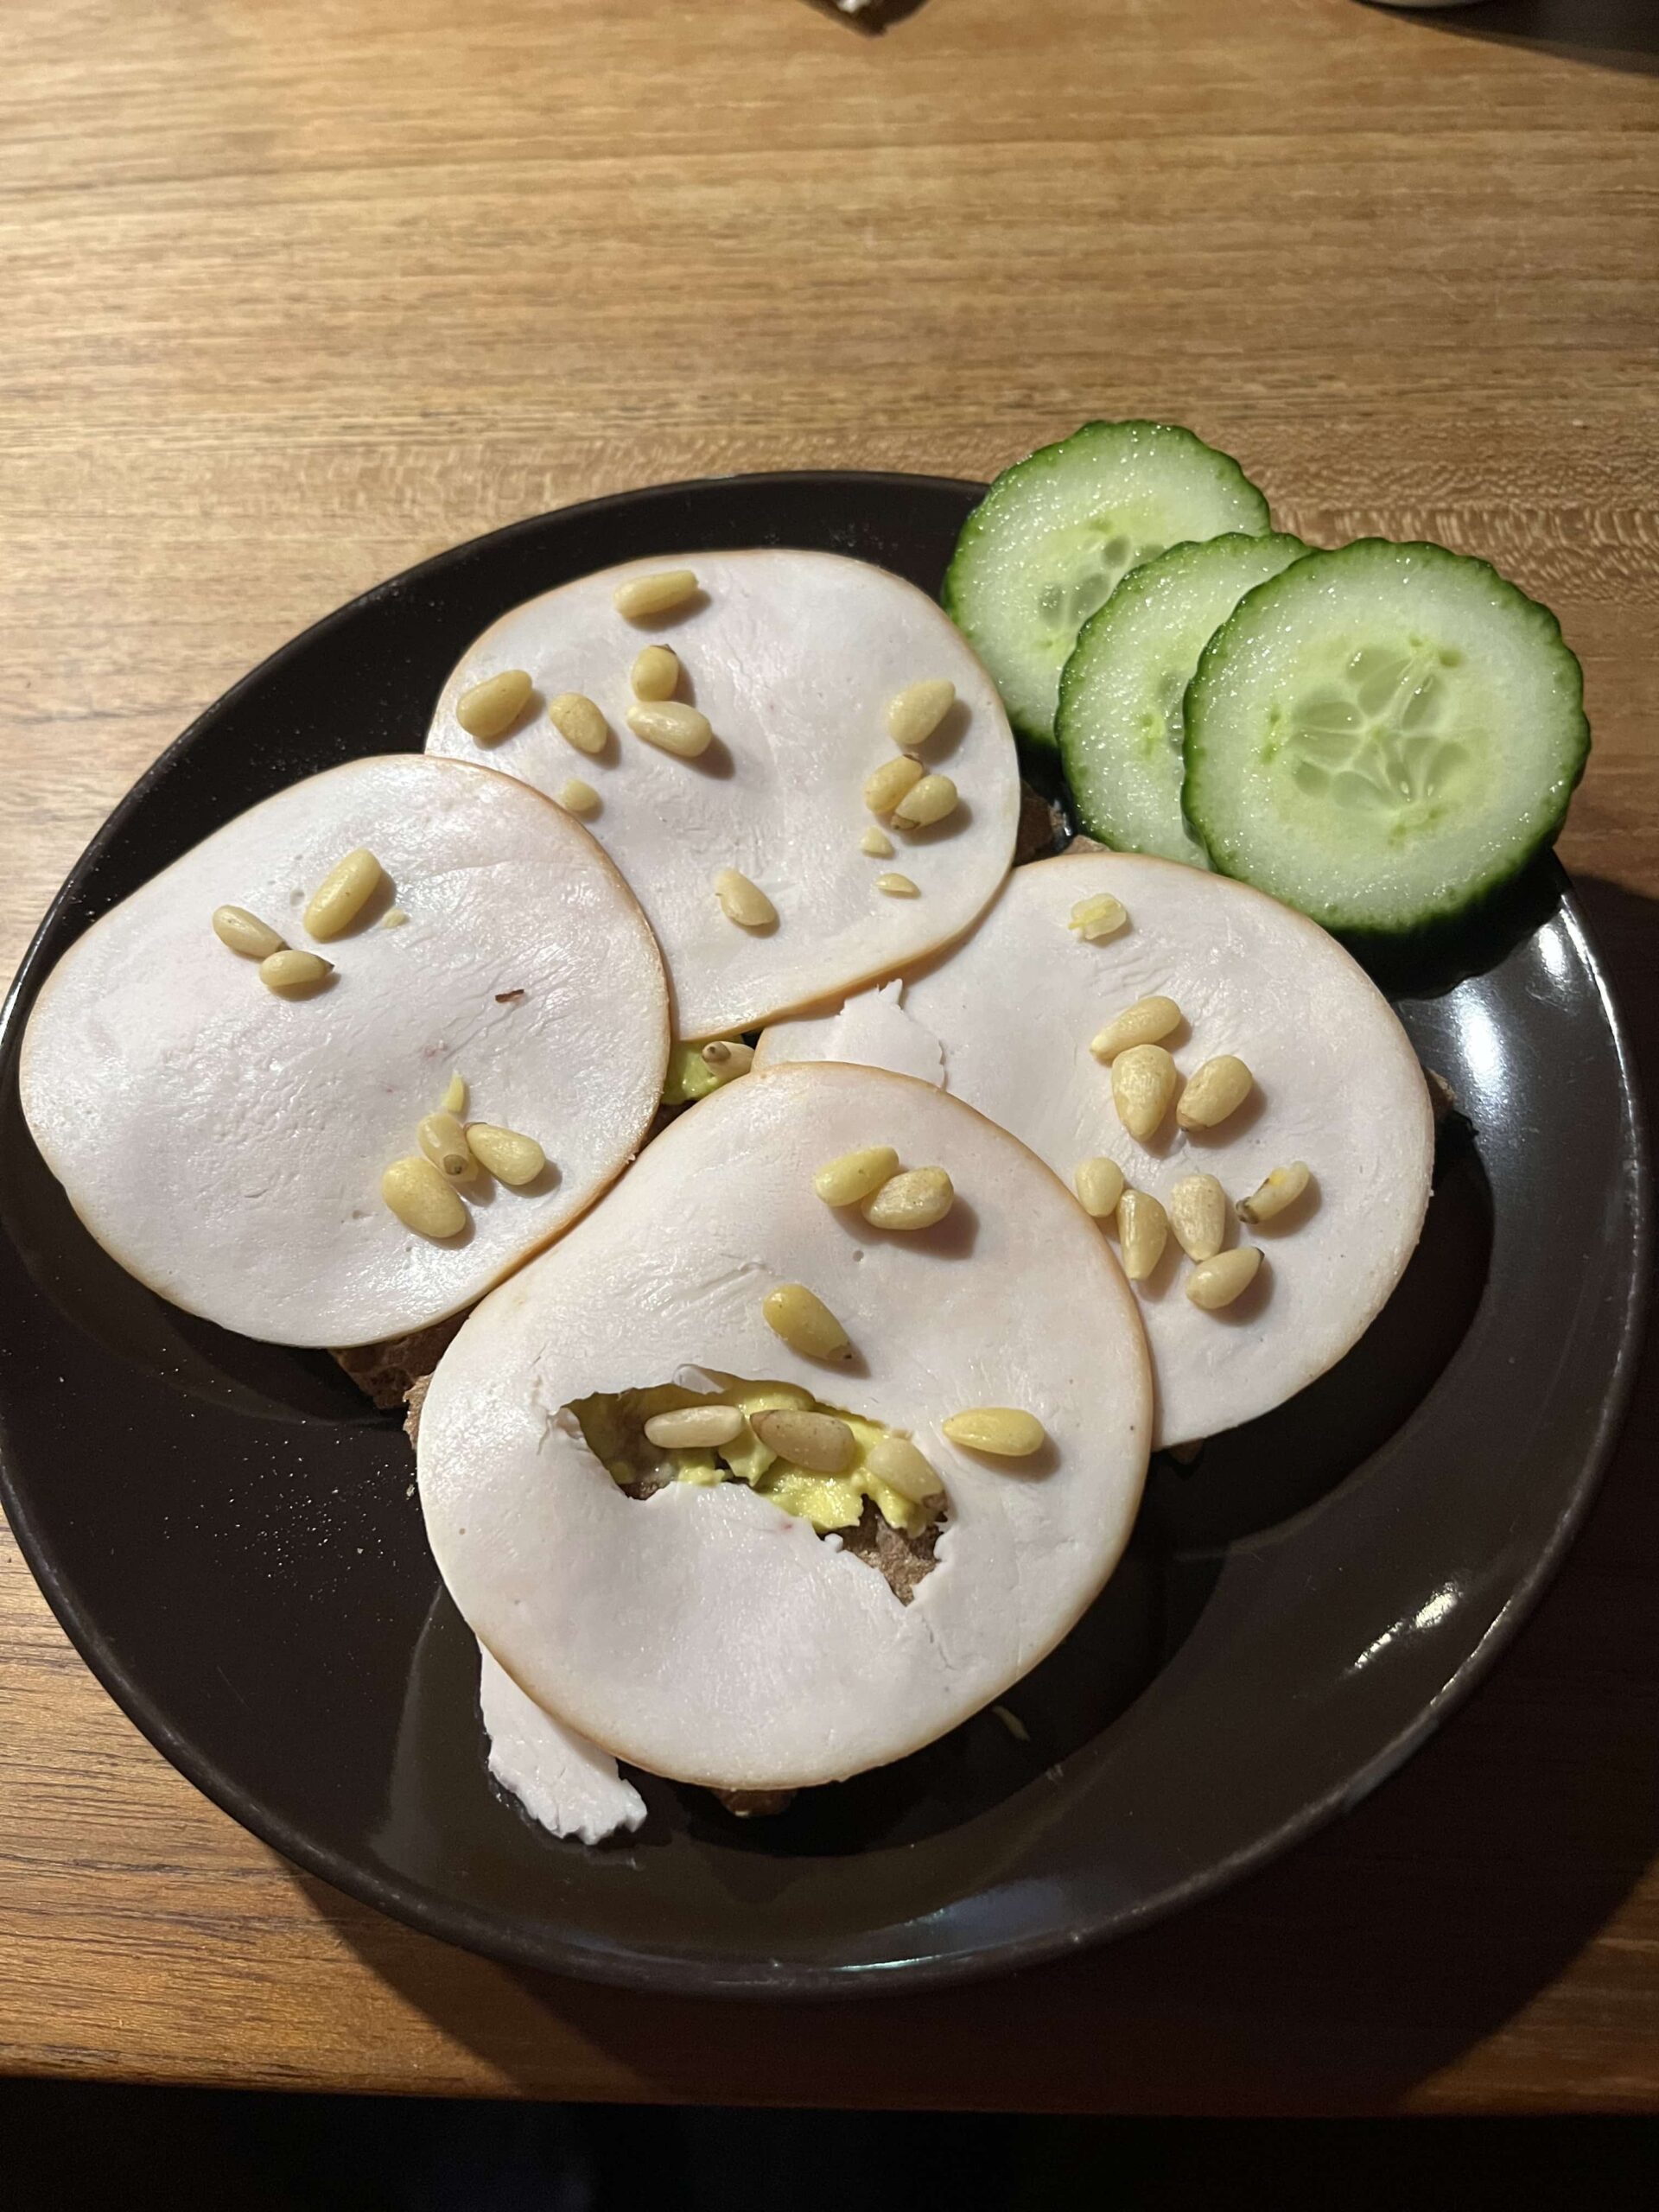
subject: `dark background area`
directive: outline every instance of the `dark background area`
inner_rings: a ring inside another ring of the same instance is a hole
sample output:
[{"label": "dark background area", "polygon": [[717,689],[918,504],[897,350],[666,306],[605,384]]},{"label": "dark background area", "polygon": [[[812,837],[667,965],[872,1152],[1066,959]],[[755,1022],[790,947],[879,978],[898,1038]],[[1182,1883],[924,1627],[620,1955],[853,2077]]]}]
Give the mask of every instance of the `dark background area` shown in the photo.
[{"label": "dark background area", "polygon": [[115,2203],[235,2206],[238,2212],[632,2212],[646,2203],[695,2212],[786,2206],[790,2212],[969,2212],[1095,2205],[1186,2212],[1294,2206],[1437,2208],[1652,2206],[1659,2188],[1659,2132],[1644,2120],[1222,2122],[658,2108],[324,2097],[0,2081],[0,2199],[16,2212],[70,2212]]}]

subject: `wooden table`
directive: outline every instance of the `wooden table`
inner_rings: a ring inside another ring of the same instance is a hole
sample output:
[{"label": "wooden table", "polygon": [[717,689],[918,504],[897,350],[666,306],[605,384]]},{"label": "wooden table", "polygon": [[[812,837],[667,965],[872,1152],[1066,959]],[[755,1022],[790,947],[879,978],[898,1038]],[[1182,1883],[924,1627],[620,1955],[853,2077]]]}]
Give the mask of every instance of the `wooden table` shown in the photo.
[{"label": "wooden table", "polygon": [[[981,475],[1092,415],[1186,421],[1240,457],[1288,524],[1325,542],[1373,530],[1487,552],[1557,608],[1586,663],[1597,750],[1566,840],[1659,1089],[1659,491],[1657,37],[1643,7],[1556,7],[1576,46],[1521,0],[1435,20],[1313,0],[934,0],[872,39],[795,0],[9,0],[0,28],[0,963],[9,969],[75,853],[142,766],[241,671],[340,600],[453,540],[602,489],[717,471],[842,463]],[[409,1934],[292,1871],[197,1796],[137,1736],[68,1649],[13,1549],[0,1554],[0,2069],[181,2081],[626,2098],[1162,2110],[1647,2108],[1659,2103],[1659,1369],[1653,1371],[1594,1519],[1553,1592],[1491,1686],[1362,1811],[1236,1893],[1132,1942],[1013,1982],[912,2000],[789,2014],[632,1999],[513,1974]]]}]

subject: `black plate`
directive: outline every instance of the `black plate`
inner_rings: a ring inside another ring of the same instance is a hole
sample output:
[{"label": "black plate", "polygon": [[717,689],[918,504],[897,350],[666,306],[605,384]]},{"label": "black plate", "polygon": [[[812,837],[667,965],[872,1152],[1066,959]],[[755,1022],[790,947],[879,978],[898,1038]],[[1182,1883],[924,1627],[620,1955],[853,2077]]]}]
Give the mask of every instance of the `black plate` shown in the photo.
[{"label": "black plate", "polygon": [[25,961],[0,1034],[3,1236],[0,1243],[0,1472],[11,1525],[58,1618],[102,1681],[150,1739],[205,1792],[293,1861],[425,1929],[509,1961],[641,1987],[789,1994],[930,1982],[1040,1958],[1143,1923],[1216,1889],[1353,1802],[1398,1765],[1491,1666],[1558,1562],[1590,1499],[1632,1380],[1646,1268],[1648,1174],[1627,1051],[1566,880],[1548,863],[1473,956],[1478,972],[1399,1000],[1418,1050],[1456,1090],[1424,1243],[1386,1313],[1344,1365],[1286,1408],[1213,1445],[1190,1471],[1158,1462],[1125,1565],[1069,1643],[1006,1702],[909,1761],[802,1800],[780,1820],[738,1824],[702,1794],[647,1780],[650,1822],[628,1847],[588,1852],[535,1831],[486,1781],[470,1643],[436,1585],[397,1425],[369,1410],[327,1359],[241,1340],[170,1309],[121,1273],[82,1231],[23,1131],[15,1077],[22,1022],[41,978],[87,923],[232,815],[292,779],[357,753],[418,747],[442,678],[473,635],[512,603],[600,566],[658,552],[777,543],[861,555],[933,589],[976,486],[900,476],[804,474],[714,481],[633,493],[527,522],[441,556],[371,593],[290,644],[214,706],[143,778],[76,867]]}]

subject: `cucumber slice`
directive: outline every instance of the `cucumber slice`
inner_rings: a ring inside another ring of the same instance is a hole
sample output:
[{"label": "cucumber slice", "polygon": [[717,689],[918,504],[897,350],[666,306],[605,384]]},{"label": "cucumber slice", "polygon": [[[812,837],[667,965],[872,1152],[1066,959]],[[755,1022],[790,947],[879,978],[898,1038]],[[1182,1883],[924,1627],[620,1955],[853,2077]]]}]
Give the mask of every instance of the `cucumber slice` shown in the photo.
[{"label": "cucumber slice", "polygon": [[1398,938],[1459,914],[1502,886],[1556,834],[1586,762],[1591,736],[1582,708],[1581,671],[1553,615],[1484,563],[1434,545],[1372,539],[1307,556],[1249,594],[1206,647],[1186,697],[1185,807],[1216,868],[1251,883],[1335,931]]},{"label": "cucumber slice", "polygon": [[1141,422],[1092,423],[1001,473],[967,519],[945,578],[943,599],[946,610],[970,639],[999,687],[1016,730],[1039,750],[1052,750],[1058,677],[1084,621],[1104,603],[1126,571],[1176,543],[1238,531],[1260,536],[1270,528],[1267,501],[1233,461],[1183,428]]},{"label": "cucumber slice", "polygon": [[1086,622],[1063,671],[1055,730],[1081,829],[1107,845],[1205,868],[1209,860],[1182,816],[1183,696],[1205,645],[1247,591],[1287,568],[1310,550],[1292,536],[1229,533],[1202,543],[1180,544],[1127,575],[1106,604]]}]

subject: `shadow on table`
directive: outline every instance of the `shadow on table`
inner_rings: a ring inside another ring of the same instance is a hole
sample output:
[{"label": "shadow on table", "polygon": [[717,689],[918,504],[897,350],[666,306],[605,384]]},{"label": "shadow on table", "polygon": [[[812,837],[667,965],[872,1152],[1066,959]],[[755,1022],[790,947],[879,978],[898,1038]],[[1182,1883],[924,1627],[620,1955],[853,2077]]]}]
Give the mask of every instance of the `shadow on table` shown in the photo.
[{"label": "shadow on table", "polygon": [[1484,0],[1478,7],[1425,12],[1410,19],[1424,26],[1458,35],[1532,48],[1604,67],[1637,73],[1659,73],[1659,10],[1653,0]]},{"label": "shadow on table", "polygon": [[811,0],[823,11],[836,16],[843,23],[867,35],[878,35],[919,11],[927,0],[868,0],[865,7],[853,13],[843,12],[836,0]]},{"label": "shadow on table", "polygon": [[[764,2005],[635,1996],[502,1968],[431,1942],[296,1873],[312,1905],[376,1972],[495,2072],[505,2088],[724,2102],[880,2101],[981,2109],[1351,2110],[1389,2106],[1495,2031],[1560,1975],[1617,1909],[1659,1849],[1659,1781],[1651,1742],[1659,1630],[1651,1593],[1659,1573],[1659,1362],[1649,1362],[1599,1502],[1557,1582],[1492,1680],[1402,1771],[1353,1814],[1243,1885],[1141,1936],[1053,1967],[977,1986],[848,2005]],[[1618,989],[1649,1097],[1659,1092],[1659,904],[1589,878],[1576,888]],[[1558,2027],[1562,2102],[1594,2074],[1604,2088],[1618,2071],[1612,2053],[1578,2050]],[[1516,2084],[1548,2100],[1548,2079]]]}]

